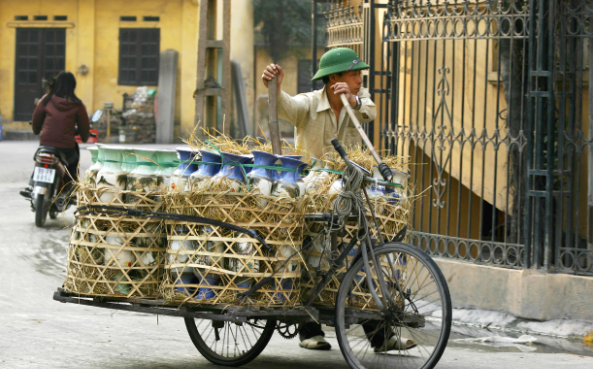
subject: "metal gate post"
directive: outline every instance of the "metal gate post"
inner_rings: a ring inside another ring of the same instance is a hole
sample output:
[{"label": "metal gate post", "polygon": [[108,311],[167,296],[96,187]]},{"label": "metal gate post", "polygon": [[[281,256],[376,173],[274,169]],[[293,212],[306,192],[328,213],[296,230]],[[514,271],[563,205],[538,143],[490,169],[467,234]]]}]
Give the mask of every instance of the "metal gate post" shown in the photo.
[{"label": "metal gate post", "polygon": [[555,121],[554,113],[555,101],[553,81],[554,57],[554,13],[555,5],[554,1],[540,0],[530,0],[529,71],[527,105],[527,159],[525,249],[525,268],[538,268],[542,266],[548,270],[550,266],[551,252],[553,241],[553,210],[554,140],[553,132]]}]

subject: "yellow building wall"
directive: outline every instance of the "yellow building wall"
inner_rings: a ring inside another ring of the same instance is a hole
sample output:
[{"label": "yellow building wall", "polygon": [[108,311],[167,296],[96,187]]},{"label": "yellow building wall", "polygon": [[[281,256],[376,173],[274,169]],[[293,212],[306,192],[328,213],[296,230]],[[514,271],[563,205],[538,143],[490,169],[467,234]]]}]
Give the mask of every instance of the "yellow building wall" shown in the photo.
[{"label": "yellow building wall", "polygon": [[[16,35],[16,25],[23,26],[33,26],[37,28],[49,27],[64,28],[69,27],[66,31],[66,38],[67,42],[65,63],[68,70],[74,70],[77,63],[76,47],[68,47],[72,45],[76,45],[78,41],[78,33],[75,27],[78,5],[79,0],[56,0],[38,1],[0,0],[0,51],[0,96],[0,114],[4,120],[11,121],[14,114],[15,65]],[[28,15],[31,20],[36,15],[46,15],[52,20],[54,15],[68,15],[68,21],[62,22],[45,21],[41,22],[15,22],[15,15]]]},{"label": "yellow building wall", "polygon": [[[193,92],[196,86],[197,52],[198,7],[196,1],[190,0],[99,0],[50,0],[38,1],[0,0],[0,46],[3,51],[0,55],[0,113],[5,121],[12,120],[14,105],[14,84],[16,27],[67,27],[66,38],[66,69],[76,74],[77,84],[76,94],[83,100],[89,112],[102,108],[105,102],[113,102],[116,109],[122,109],[122,94],[127,93],[132,94],[138,86],[118,86],[119,40],[119,28],[160,28],[161,37],[160,51],[171,49],[179,51],[175,117],[176,122],[181,122],[181,129],[177,132],[182,135],[193,127],[194,107]],[[18,22],[14,20],[16,15],[28,15],[30,20],[35,15],[47,15],[49,20],[45,22]],[[138,22],[120,22],[120,16],[137,16]],[[69,20],[63,22],[52,22],[53,15],[67,15]],[[144,22],[142,16],[160,16],[160,22]],[[83,76],[76,69],[84,64],[90,72]]]}]

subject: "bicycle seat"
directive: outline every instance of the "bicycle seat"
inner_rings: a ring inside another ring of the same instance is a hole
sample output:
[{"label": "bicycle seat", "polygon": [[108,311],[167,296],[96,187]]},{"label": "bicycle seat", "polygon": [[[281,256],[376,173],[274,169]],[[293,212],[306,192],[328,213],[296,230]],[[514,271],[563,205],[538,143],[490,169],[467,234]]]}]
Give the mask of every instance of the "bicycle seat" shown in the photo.
[{"label": "bicycle seat", "polygon": [[68,165],[68,161],[66,157],[62,152],[57,149],[53,147],[46,146],[40,145],[36,152],[34,156],[34,160],[37,155],[37,154],[41,152],[44,153],[48,153],[52,154],[58,158],[64,165]]}]

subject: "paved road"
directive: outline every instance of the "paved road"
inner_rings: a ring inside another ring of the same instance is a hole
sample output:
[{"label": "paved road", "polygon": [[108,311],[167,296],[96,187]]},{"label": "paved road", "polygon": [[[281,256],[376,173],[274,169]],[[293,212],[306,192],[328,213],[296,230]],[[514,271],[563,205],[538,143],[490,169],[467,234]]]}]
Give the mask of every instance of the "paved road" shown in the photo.
[{"label": "paved road", "polygon": [[[173,369],[196,368],[219,368],[207,362],[196,350],[188,337],[182,319],[119,312],[59,303],[52,300],[52,293],[62,284],[65,272],[68,232],[64,225],[73,221],[72,209],[64,218],[48,222],[45,230],[34,227],[34,214],[29,210],[28,205],[18,194],[18,190],[25,185],[32,168],[32,156],[37,144],[30,142],[0,142],[0,246],[0,368],[166,368]],[[450,345],[437,368],[523,368],[593,368],[593,357],[562,353],[543,353],[545,346],[499,348]],[[285,369],[308,368],[317,369],[346,368],[333,333],[328,330],[329,340],[335,348],[329,352],[315,352],[299,349],[297,340],[287,341],[276,335],[260,357],[245,367],[262,369],[281,368]],[[84,171],[90,162],[90,155],[83,150],[82,165]],[[520,349],[537,351],[524,353]]]}]

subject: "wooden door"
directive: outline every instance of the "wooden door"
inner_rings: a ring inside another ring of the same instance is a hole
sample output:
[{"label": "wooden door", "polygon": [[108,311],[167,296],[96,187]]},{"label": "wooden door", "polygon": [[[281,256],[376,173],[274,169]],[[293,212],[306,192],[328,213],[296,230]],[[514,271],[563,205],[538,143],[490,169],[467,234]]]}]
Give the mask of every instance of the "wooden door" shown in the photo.
[{"label": "wooden door", "polygon": [[28,121],[32,119],[35,99],[41,97],[46,91],[45,81],[56,75],[65,68],[65,29],[59,28],[18,28],[16,34],[16,55],[15,78],[14,121]]}]

